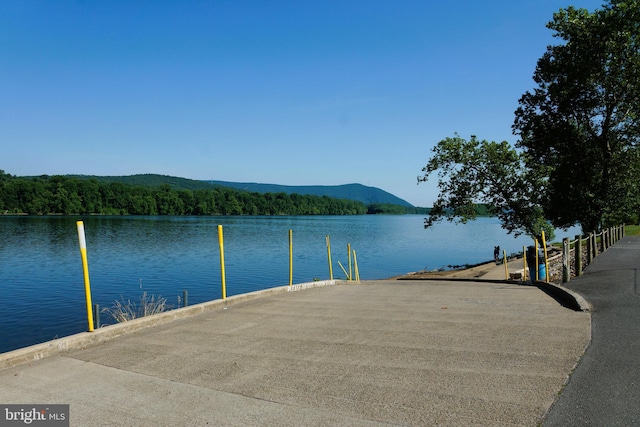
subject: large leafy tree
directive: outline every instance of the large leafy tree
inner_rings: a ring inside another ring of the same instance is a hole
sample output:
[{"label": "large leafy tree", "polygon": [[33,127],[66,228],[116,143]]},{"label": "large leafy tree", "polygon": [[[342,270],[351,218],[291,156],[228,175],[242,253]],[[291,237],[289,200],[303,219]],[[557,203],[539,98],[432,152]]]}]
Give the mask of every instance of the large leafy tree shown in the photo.
[{"label": "large leafy tree", "polygon": [[546,215],[557,227],[565,227],[579,223],[585,231],[594,230],[633,218],[638,209],[640,172],[638,145],[640,138],[640,0],[612,0],[591,14],[587,10],[570,7],[558,11],[547,25],[563,43],[550,46],[537,63],[533,79],[538,86],[521,97],[513,127],[514,133],[520,137],[518,147],[522,149],[527,166],[531,173],[544,180],[544,197],[539,200]]},{"label": "large leafy tree", "polygon": [[476,204],[485,204],[491,206],[507,231],[516,235],[524,234],[539,238],[544,230],[547,236],[552,237],[553,229],[543,217],[543,213],[535,197],[537,193],[529,190],[541,184],[531,181],[537,178],[528,174],[521,154],[505,141],[499,143],[480,140],[475,136],[466,141],[457,134],[439,142],[432,150],[432,156],[427,164],[422,170],[424,174],[418,177],[418,183],[427,181],[437,171],[439,195],[425,221],[426,228],[443,219],[464,223],[476,218]]},{"label": "large leafy tree", "polygon": [[465,221],[474,217],[472,203],[490,203],[508,231],[536,236],[547,226],[546,217],[554,227],[565,228],[579,223],[585,233],[625,221],[636,220],[640,211],[640,0],[611,0],[592,13],[584,9],[568,8],[559,10],[547,26],[562,43],[549,46],[538,62],[534,74],[535,88],[521,96],[512,131],[520,138],[514,149],[507,143],[480,141],[473,137],[468,142],[458,136],[440,141],[418,181],[425,181],[438,170],[440,194],[426,223],[427,227],[442,218]]}]

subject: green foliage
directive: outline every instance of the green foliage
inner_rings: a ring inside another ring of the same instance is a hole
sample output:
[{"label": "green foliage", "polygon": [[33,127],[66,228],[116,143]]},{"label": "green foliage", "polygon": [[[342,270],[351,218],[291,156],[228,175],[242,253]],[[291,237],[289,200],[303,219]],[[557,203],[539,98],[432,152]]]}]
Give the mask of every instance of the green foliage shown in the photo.
[{"label": "green foliage", "polygon": [[496,216],[496,209],[492,206],[488,204],[481,203],[475,205],[475,209],[476,213],[477,216],[486,217]]},{"label": "green foliage", "polygon": [[365,186],[360,184],[350,184],[331,186],[291,186],[271,184],[249,183],[241,183],[221,181],[206,181],[212,184],[251,192],[266,193],[274,193],[299,194],[321,196],[327,196],[340,199],[346,199],[359,201],[367,205],[392,205],[403,206],[409,208],[413,207],[410,203],[378,188]]},{"label": "green foliage", "polygon": [[428,226],[443,218],[464,222],[475,217],[474,202],[486,202],[495,207],[496,213],[508,231],[536,236],[543,230],[551,238],[549,220],[554,227],[566,228],[580,223],[583,232],[594,231],[620,223],[637,221],[640,210],[640,57],[640,0],[611,0],[593,13],[572,7],[557,11],[547,26],[562,43],[550,46],[537,63],[534,78],[537,87],[521,96],[512,131],[521,138],[514,149],[506,142],[500,143],[479,141],[473,136],[469,142],[457,136],[443,140],[433,150],[433,157],[423,170],[424,174],[418,181],[426,181],[430,174],[438,171],[440,194],[426,222]]},{"label": "green foliage", "polygon": [[[416,207],[409,207],[391,204],[371,204],[367,206],[367,214],[381,214],[392,215],[415,214],[429,214],[432,208]],[[483,205],[479,205],[476,207],[479,216],[491,216]]]},{"label": "green foliage", "polygon": [[62,176],[45,176],[34,178],[23,178],[13,177],[0,170],[0,213],[27,213],[33,215],[64,214],[149,215],[348,215],[365,214],[367,210],[363,203],[351,200],[343,200],[326,197],[280,193],[251,193],[228,188],[207,186],[197,190],[177,189],[166,183],[155,187],[130,185],[112,181]]},{"label": "green foliage", "polygon": [[292,186],[272,184],[246,183],[219,181],[201,181],[155,174],[139,174],[127,176],[97,176],[73,175],[67,176],[87,180],[93,179],[102,182],[116,182],[135,186],[156,187],[163,185],[169,185],[172,189],[181,190],[193,190],[213,189],[222,187],[254,193],[283,193],[291,195],[296,194],[302,195],[325,196],[333,198],[360,201],[366,205],[375,204],[386,204],[403,206],[409,208],[414,208],[410,203],[378,188],[365,186],[361,184],[350,184],[330,186]]},{"label": "green foliage", "polygon": [[499,218],[507,231],[516,235],[524,234],[539,237],[543,229],[550,239],[553,235],[553,228],[544,220],[542,210],[536,202],[537,194],[537,183],[527,173],[522,156],[505,141],[499,143],[480,140],[474,135],[468,141],[457,135],[442,140],[432,150],[432,156],[422,170],[424,175],[418,177],[418,183],[427,181],[431,175],[437,172],[438,179],[439,195],[425,222],[426,228],[444,219],[465,223],[476,218],[481,213],[493,214]]},{"label": "green foliage", "polygon": [[545,198],[540,198],[540,205],[556,227],[566,227],[579,223],[585,232],[636,219],[640,206],[638,196],[640,188],[640,62],[640,0],[612,0],[594,13],[571,7],[558,11],[547,26],[563,44],[549,46],[545,54],[538,61],[534,76],[537,87],[521,97],[513,127],[514,133],[522,138],[518,143],[530,172],[544,187]]},{"label": "green foliage", "polygon": [[150,187],[158,187],[162,185],[169,185],[172,189],[181,190],[195,190],[215,188],[215,186],[205,181],[193,180],[184,178],[155,174],[137,174],[126,176],[105,176],[69,175],[67,176],[85,180],[90,179],[96,180],[99,182],[116,182],[128,185]]},{"label": "green foliage", "polygon": [[402,206],[389,204],[372,204],[367,206],[367,214],[392,214],[396,215],[401,214],[406,214],[406,208]]}]

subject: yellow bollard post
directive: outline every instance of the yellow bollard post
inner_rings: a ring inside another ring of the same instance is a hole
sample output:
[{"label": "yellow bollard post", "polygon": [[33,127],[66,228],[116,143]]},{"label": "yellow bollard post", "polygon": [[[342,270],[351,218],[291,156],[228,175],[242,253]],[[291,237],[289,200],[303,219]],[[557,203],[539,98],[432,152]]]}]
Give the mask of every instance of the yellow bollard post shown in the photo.
[{"label": "yellow bollard post", "polygon": [[329,266],[330,280],[334,280],[333,279],[332,260],[331,255],[330,239],[329,235],[326,235],[326,241],[328,260]]},{"label": "yellow bollard post", "polygon": [[548,261],[547,250],[545,234],[544,229],[542,232],[542,237],[543,243],[542,241],[543,247],[543,252],[545,267],[545,280],[546,282],[550,282],[550,275]]},{"label": "yellow bollard post", "polygon": [[87,315],[88,321],[88,332],[94,332],[93,313],[93,308],[91,300],[91,296],[89,274],[86,246],[86,242],[83,221],[77,221],[77,226],[82,264],[83,268]]},{"label": "yellow bollard post", "polygon": [[221,285],[222,299],[226,301],[226,282],[225,271],[224,250],[224,246],[223,229],[222,225],[218,225],[218,235],[220,254],[221,278]]},{"label": "yellow bollard post", "polygon": [[349,242],[348,245],[348,267],[349,271],[348,276],[348,280],[351,281],[352,279],[352,270],[351,251],[351,247]]},{"label": "yellow bollard post", "polygon": [[535,239],[535,244],[534,242],[535,250],[535,278],[537,282],[539,279],[539,253],[538,255],[539,249],[539,244],[537,239]]},{"label": "yellow bollard post", "polygon": [[360,282],[359,271],[357,261],[356,251],[354,249],[353,251],[354,268],[355,274],[355,278],[358,283]]},{"label": "yellow bollard post", "polygon": [[290,288],[292,286],[293,278],[293,244],[292,235],[292,231],[290,228],[289,233],[289,284]]},{"label": "yellow bollard post", "polygon": [[503,250],[503,260],[505,267],[505,280],[508,281],[509,279],[508,262],[506,252],[506,250]]},{"label": "yellow bollard post", "polygon": [[526,282],[527,280],[527,267],[526,252],[526,248],[527,247],[523,246],[523,281]]}]

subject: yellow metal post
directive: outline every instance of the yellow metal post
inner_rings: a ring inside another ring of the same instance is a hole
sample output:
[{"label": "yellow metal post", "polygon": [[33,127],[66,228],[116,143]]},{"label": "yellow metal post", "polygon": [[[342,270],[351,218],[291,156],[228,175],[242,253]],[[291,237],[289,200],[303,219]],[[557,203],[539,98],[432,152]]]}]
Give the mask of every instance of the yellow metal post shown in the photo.
[{"label": "yellow metal post", "polygon": [[292,234],[292,230],[289,230],[289,286],[292,286],[293,280],[293,245]]},{"label": "yellow metal post", "polygon": [[348,277],[348,274],[344,267],[343,266],[340,262],[339,260],[338,263],[338,264],[344,273],[346,277],[347,275]]},{"label": "yellow metal post", "polygon": [[87,257],[86,242],[83,221],[77,221],[77,226],[82,264],[83,268],[87,315],[88,321],[88,331],[90,332],[94,331],[93,314],[93,308],[91,298],[90,283]]},{"label": "yellow metal post", "polygon": [[534,243],[535,249],[535,278],[537,282],[539,279],[539,244],[537,239],[536,238]]},{"label": "yellow metal post", "polygon": [[348,267],[349,271],[348,276],[348,280],[351,281],[352,279],[352,270],[351,251],[351,247],[349,242],[348,245]]},{"label": "yellow metal post", "polygon": [[224,244],[223,229],[222,225],[218,225],[218,235],[220,254],[221,278],[221,285],[222,299],[226,301],[226,282],[225,271],[224,248]]},{"label": "yellow metal post", "polygon": [[509,280],[508,262],[506,252],[506,250],[503,250],[503,260],[505,268],[505,280]]},{"label": "yellow metal post", "polygon": [[543,249],[543,253],[545,265],[545,281],[548,282],[550,281],[550,275],[548,261],[547,250],[545,234],[544,230],[542,231]]},{"label": "yellow metal post", "polygon": [[523,248],[523,281],[527,282],[527,266],[526,253],[526,249],[524,245]]},{"label": "yellow metal post", "polygon": [[333,280],[332,259],[331,256],[331,252],[330,239],[329,235],[326,235],[326,241],[328,260],[329,266],[330,280]]},{"label": "yellow metal post", "polygon": [[357,261],[356,251],[354,249],[353,251],[353,258],[354,264],[355,278],[357,282],[360,282],[359,271]]}]

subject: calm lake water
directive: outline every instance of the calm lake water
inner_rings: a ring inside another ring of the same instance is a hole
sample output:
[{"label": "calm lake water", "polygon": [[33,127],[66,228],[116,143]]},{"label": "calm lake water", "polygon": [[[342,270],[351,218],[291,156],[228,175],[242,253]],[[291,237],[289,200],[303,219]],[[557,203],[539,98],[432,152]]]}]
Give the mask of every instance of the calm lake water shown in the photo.
[{"label": "calm lake water", "polygon": [[[338,261],[348,270],[347,243],[356,253],[361,280],[387,278],[413,271],[484,262],[492,259],[494,246],[499,245],[509,253],[517,252],[532,243],[528,237],[514,238],[504,232],[496,218],[483,218],[465,225],[442,223],[429,230],[423,229],[423,215],[375,216],[235,217],[0,217],[0,353],[83,331],[87,329],[83,276],[76,224],[79,219],[84,221],[93,302],[103,308],[122,298],[138,300],[143,292],[164,298],[176,308],[183,291],[187,289],[189,305],[221,298],[221,278],[217,226],[223,225],[227,296],[289,284],[289,230],[293,231],[293,282],[298,283],[329,279],[326,236],[330,236],[334,278],[345,278]],[[556,240],[580,233],[577,229],[556,232]],[[103,313],[102,323],[114,323]]]}]

